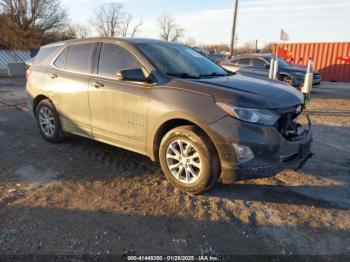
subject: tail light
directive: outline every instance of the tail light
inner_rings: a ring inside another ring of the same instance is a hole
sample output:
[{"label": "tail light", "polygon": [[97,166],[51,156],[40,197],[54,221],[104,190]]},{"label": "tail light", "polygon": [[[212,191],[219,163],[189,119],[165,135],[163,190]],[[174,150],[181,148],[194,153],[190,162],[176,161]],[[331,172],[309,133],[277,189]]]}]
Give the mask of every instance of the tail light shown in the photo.
[{"label": "tail light", "polygon": [[29,80],[29,79],[31,75],[32,71],[30,68],[26,70],[25,73],[25,79],[28,80]]}]

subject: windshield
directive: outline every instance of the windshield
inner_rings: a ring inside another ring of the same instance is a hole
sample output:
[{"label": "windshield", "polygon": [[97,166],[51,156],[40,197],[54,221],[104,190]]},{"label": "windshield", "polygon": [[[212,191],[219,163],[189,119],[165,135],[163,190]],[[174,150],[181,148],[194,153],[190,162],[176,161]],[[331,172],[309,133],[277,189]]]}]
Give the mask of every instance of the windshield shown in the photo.
[{"label": "windshield", "polygon": [[179,44],[171,43],[140,43],[136,45],[138,48],[150,61],[159,71],[166,75],[184,78],[199,78],[212,77],[225,76],[229,75],[226,71],[201,54],[193,49]]},{"label": "windshield", "polygon": [[278,63],[280,67],[290,67],[290,66],[284,59],[280,58],[278,58]]},{"label": "windshield", "polygon": [[[289,65],[284,59],[280,58],[278,58],[278,61],[279,67],[290,67],[290,63]],[[275,57],[266,57],[265,60],[266,58],[269,62],[270,64],[271,59]]]}]

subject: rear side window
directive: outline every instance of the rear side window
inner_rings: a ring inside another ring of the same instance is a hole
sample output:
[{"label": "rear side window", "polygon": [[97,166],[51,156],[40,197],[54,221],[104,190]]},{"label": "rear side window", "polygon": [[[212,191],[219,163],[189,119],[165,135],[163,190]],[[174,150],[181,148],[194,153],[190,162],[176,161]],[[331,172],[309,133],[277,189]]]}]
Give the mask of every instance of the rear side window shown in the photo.
[{"label": "rear side window", "polygon": [[126,49],[122,47],[115,44],[104,43],[102,46],[100,56],[98,71],[98,75],[109,77],[115,77],[117,73],[123,70],[134,69],[140,69],[143,67],[140,63],[133,54],[132,54]]},{"label": "rear side window", "polygon": [[248,65],[246,66],[250,65],[250,58],[242,58],[238,60],[238,64],[241,65]]},{"label": "rear side window", "polygon": [[253,58],[252,60],[253,64],[253,66],[262,67],[264,67],[266,63],[261,59],[257,58]]},{"label": "rear side window", "polygon": [[87,44],[83,44],[73,45],[69,47],[68,52],[66,59],[66,64],[65,69],[71,71],[83,73],[88,73],[89,71],[91,59],[93,51],[95,44],[93,43],[89,43]]},{"label": "rear side window", "polygon": [[230,63],[235,64],[237,64],[238,60],[239,59],[233,59],[233,61],[232,59]]},{"label": "rear side window", "polygon": [[50,59],[52,61],[53,58],[51,58],[55,51],[58,47],[59,46],[53,46],[51,47],[44,47],[40,48],[40,49],[38,53],[35,57],[33,63],[33,65],[47,65],[50,63]]},{"label": "rear side window", "polygon": [[54,63],[55,66],[59,68],[64,69],[65,65],[66,57],[68,50],[68,48],[66,48],[57,58]]}]

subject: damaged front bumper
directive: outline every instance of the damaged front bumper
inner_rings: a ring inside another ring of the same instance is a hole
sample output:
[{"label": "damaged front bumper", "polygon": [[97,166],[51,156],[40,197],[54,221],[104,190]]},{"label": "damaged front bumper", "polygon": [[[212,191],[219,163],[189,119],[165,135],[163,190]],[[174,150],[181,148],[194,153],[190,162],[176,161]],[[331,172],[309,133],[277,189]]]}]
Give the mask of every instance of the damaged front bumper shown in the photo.
[{"label": "damaged front bumper", "polygon": [[[289,141],[283,139],[282,142],[280,152],[280,156],[281,162],[291,165],[291,167],[296,168],[300,168],[302,164],[305,164],[305,159],[308,159],[312,155],[311,151],[312,137],[312,125],[309,116],[307,116],[308,123],[306,128],[301,126],[300,132],[296,138]],[[296,159],[298,161],[292,161]]]},{"label": "damaged front bumper", "polygon": [[[225,142],[219,141],[219,146],[218,150],[221,157],[221,166],[222,170],[221,177],[221,181],[227,184],[240,180],[273,176],[285,169],[300,169],[312,155],[311,147],[312,143],[312,123],[307,115],[307,123],[298,127],[297,134],[291,138],[287,138],[280,133],[275,127],[269,126],[261,126],[248,123],[243,123],[231,118],[225,118],[212,126],[224,137]],[[254,159],[244,163],[240,163],[237,159],[233,144],[243,145],[250,148],[254,154]],[[227,131],[228,126],[231,126],[234,131],[229,133]]]},{"label": "damaged front bumper", "polygon": [[297,170],[303,167],[307,161],[312,157],[312,153],[311,149],[312,143],[312,125],[310,120],[307,115],[308,122],[306,127],[301,127],[303,128],[299,135],[295,139],[291,140],[287,140],[282,137],[280,147],[277,153],[278,157],[278,161],[274,163],[269,164],[261,166],[250,166],[248,162],[247,165],[241,165],[236,171],[236,180],[240,180],[253,178],[273,176],[282,171],[286,169],[292,169]]}]

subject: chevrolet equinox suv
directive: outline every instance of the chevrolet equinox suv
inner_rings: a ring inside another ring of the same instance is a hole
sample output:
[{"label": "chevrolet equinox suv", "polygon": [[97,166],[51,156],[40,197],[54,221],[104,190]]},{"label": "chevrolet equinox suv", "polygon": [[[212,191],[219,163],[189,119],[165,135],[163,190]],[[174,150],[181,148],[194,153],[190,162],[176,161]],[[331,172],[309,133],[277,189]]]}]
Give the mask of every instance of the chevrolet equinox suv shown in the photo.
[{"label": "chevrolet equinox suv", "polygon": [[140,39],[97,38],[95,39],[72,40],[43,46],[26,73],[27,83],[28,103],[33,112],[42,136],[49,142],[60,142],[68,132],[130,150],[148,156],[155,161],[159,161],[166,178],[181,190],[194,194],[198,194],[211,188],[218,180],[224,183],[231,183],[238,179],[243,179],[273,175],[287,167],[296,168],[307,160],[311,153],[311,124],[303,126],[297,123],[296,118],[303,110],[303,94],[278,81],[265,80],[239,75],[232,75],[196,51],[183,45],[156,40]]}]

